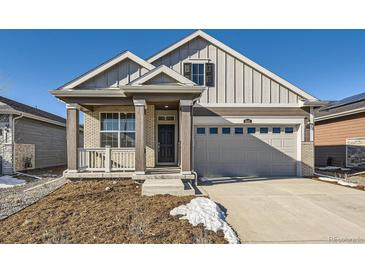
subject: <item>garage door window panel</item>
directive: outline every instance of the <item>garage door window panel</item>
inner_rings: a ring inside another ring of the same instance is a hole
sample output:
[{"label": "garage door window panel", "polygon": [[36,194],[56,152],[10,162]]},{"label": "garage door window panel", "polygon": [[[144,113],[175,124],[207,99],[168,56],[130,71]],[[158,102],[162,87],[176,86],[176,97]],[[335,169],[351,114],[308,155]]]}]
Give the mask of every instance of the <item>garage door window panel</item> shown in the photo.
[{"label": "garage door window panel", "polygon": [[290,127],[286,127],[285,129],[285,133],[287,134],[291,134],[294,133],[294,128]]},{"label": "garage door window panel", "polygon": [[235,128],[235,134],[243,134],[243,128]]},{"label": "garage door window panel", "polygon": [[230,134],[231,133],[231,129],[229,128],[222,128],[222,134]]},{"label": "garage door window panel", "polygon": [[204,134],[205,134],[205,128],[197,128],[197,134],[201,135]]},{"label": "garage door window panel", "polygon": [[209,133],[213,135],[218,134],[218,128],[209,128]]},{"label": "garage door window panel", "polygon": [[281,132],[281,128],[279,127],[275,127],[272,129],[272,133],[275,134],[280,134]]},{"label": "garage door window panel", "polygon": [[247,133],[250,134],[255,134],[256,132],[256,128],[252,127],[248,127],[250,128],[247,128]]},{"label": "garage door window panel", "polygon": [[263,134],[268,134],[268,128],[267,127],[263,127],[261,128],[260,129],[260,133]]}]

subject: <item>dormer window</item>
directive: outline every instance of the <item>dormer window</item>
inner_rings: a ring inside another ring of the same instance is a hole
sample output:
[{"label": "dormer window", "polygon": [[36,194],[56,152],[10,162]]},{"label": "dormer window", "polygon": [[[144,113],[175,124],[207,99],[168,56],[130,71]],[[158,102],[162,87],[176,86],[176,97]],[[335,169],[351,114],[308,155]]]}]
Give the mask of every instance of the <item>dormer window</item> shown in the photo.
[{"label": "dormer window", "polygon": [[213,63],[184,63],[184,77],[185,77],[191,80],[198,85],[202,86],[206,86],[210,87],[214,86],[214,67]]}]

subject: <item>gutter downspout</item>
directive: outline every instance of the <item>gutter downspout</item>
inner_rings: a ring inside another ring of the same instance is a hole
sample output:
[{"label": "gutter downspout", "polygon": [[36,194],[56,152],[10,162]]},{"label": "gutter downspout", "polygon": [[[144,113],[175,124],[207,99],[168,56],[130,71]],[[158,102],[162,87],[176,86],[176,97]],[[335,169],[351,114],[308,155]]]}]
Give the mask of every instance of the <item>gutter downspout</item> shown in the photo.
[{"label": "gutter downspout", "polygon": [[195,161],[194,160],[194,149],[195,145],[194,140],[194,120],[193,109],[194,105],[200,98],[200,97],[193,100],[192,111],[192,118],[191,116],[192,122],[192,131],[191,129],[192,134],[191,138],[192,138],[191,142],[192,146],[191,153],[192,151],[191,155],[192,159],[191,158],[192,168],[192,173],[194,176],[194,184],[196,188],[198,185],[198,175],[194,168]]},{"label": "gutter downspout", "polygon": [[12,119],[12,150],[13,158],[12,156],[13,161],[12,165],[13,173],[15,173],[16,172],[15,167],[16,160],[15,147],[15,124],[16,120],[23,118],[23,113],[21,113],[20,116],[18,116]]}]

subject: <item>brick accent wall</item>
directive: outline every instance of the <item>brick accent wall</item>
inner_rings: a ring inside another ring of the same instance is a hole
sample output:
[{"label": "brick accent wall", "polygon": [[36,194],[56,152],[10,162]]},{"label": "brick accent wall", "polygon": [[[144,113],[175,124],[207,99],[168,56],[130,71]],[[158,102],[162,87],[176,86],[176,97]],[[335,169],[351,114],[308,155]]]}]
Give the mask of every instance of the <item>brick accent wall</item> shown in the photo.
[{"label": "brick accent wall", "polygon": [[[99,106],[94,108],[94,112],[84,112],[84,148],[95,148],[100,147],[100,112],[117,112],[129,111],[134,112],[134,106]],[[154,105],[147,105],[146,116],[145,115],[146,121],[146,167],[154,167],[155,165],[155,113],[155,109]]]},{"label": "brick accent wall", "polygon": [[302,142],[302,176],[307,177],[312,176],[314,171],[314,143],[312,142]]},{"label": "brick accent wall", "polygon": [[148,105],[147,107],[146,114],[145,119],[146,117],[146,129],[145,127],[146,133],[146,167],[154,167],[155,165],[155,113],[155,106],[153,105]]}]

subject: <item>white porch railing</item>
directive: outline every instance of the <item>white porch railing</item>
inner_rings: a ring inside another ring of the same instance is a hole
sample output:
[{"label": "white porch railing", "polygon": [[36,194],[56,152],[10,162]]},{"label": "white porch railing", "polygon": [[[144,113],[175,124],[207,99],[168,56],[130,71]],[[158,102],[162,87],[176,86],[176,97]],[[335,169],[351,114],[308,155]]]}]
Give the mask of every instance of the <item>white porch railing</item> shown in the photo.
[{"label": "white porch railing", "polygon": [[117,171],[133,171],[135,168],[135,148],[113,148],[107,147],[105,148],[78,148],[78,169],[81,171],[102,171],[106,172]]}]

